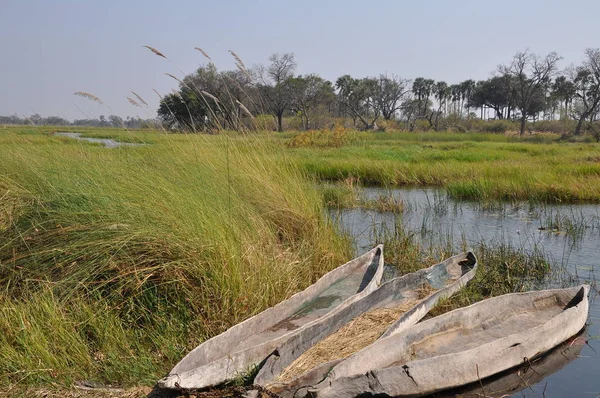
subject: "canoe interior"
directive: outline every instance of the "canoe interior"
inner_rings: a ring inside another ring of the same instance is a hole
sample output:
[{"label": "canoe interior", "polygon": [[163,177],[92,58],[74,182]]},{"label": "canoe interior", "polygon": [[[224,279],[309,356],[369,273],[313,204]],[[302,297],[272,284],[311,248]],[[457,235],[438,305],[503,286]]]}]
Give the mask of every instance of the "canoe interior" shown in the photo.
[{"label": "canoe interior", "polygon": [[366,272],[361,268],[357,268],[350,274],[340,279],[332,284],[311,300],[301,304],[287,317],[275,324],[258,331],[253,335],[242,341],[235,347],[231,347],[231,351],[238,351],[264,343],[275,339],[300,328],[305,325],[316,320],[329,313],[347,299],[354,295],[363,291],[375,276],[380,261],[381,251],[378,251],[368,267]]},{"label": "canoe interior", "polygon": [[567,291],[561,290],[526,301],[526,305],[509,307],[498,307],[497,311],[483,315],[443,324],[443,329],[429,330],[422,337],[411,342],[403,354],[388,366],[401,366],[409,362],[467,350],[480,346],[510,335],[520,333],[543,324],[558,315],[566,309],[577,305],[584,297],[584,290],[582,289],[574,296]]},{"label": "canoe interior", "polygon": [[588,284],[570,288],[509,294],[488,299],[464,308],[458,309],[413,326],[398,334],[383,338],[336,365],[324,380],[308,390],[310,396],[322,398],[337,398],[367,394],[398,396],[418,396],[469,384],[501,372],[523,364],[524,358],[533,358],[551,349],[575,335],[584,327],[588,311]]},{"label": "canoe interior", "polygon": [[[472,252],[454,257],[428,268],[389,281],[382,285],[376,293],[364,299],[370,301],[368,309],[347,321],[347,324],[336,330],[331,330],[329,334],[312,346],[281,371],[267,387],[278,394],[287,388],[285,384],[290,383],[289,388],[303,381],[291,381],[298,378],[312,380],[319,377],[315,373],[323,373],[322,364],[331,364],[349,356],[372,343],[384,334],[392,324],[406,320],[403,315],[414,309],[435,293],[450,286],[474,268],[477,261]],[[281,347],[278,352],[303,352],[305,348],[298,345]],[[421,317],[413,317],[406,325],[416,323]],[[286,358],[277,358],[278,365],[290,360]],[[259,373],[258,382],[265,382],[263,374]],[[308,375],[313,368],[315,375]],[[434,306],[435,300],[429,305]]]}]

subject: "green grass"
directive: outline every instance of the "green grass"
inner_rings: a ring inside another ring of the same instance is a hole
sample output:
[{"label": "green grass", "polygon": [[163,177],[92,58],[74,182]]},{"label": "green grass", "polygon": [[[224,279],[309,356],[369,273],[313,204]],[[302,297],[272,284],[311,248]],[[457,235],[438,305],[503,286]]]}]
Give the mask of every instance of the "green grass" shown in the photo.
[{"label": "green grass", "polygon": [[[478,260],[478,269],[474,278],[463,288],[451,297],[441,301],[427,314],[428,318],[459,308],[464,307],[485,299],[505,294],[541,289],[549,285],[573,285],[573,280],[563,267],[550,261],[539,250],[527,251],[503,241],[487,242],[483,240],[469,249],[463,239],[461,251],[472,250]],[[439,231],[431,231],[422,236],[417,232],[407,231],[403,224],[401,216],[397,216],[392,229],[382,224],[374,227],[374,241],[384,244],[384,252],[386,264],[396,266],[400,275],[410,273],[444,260],[456,254],[452,237],[449,233],[445,235]],[[431,212],[437,211],[432,208],[426,211]]]},{"label": "green grass", "polygon": [[525,200],[550,203],[586,201],[600,203],[600,144],[559,142],[557,135],[535,135],[522,138],[495,134],[430,132],[422,133],[399,132],[395,133],[365,133],[367,138],[338,148],[308,147],[282,149],[288,158],[293,159],[304,170],[318,180],[337,181],[352,179],[368,185],[389,186],[434,186],[445,187],[450,195],[456,198],[489,202],[504,200]]},{"label": "green grass", "polygon": [[[247,136],[230,133],[218,136],[167,134],[149,131],[39,127],[0,128],[0,366],[0,385],[68,385],[83,379],[118,385],[150,385],[166,373],[186,352],[205,339],[295,293],[350,257],[350,246],[325,217],[325,208],[362,206],[385,211],[402,212],[402,203],[382,197],[364,203],[356,192],[357,184],[443,186],[454,197],[490,202],[505,200],[557,202],[600,201],[600,144],[561,142],[551,135],[522,138],[502,135],[469,133],[361,133],[346,141],[343,135],[319,135],[318,140],[303,140],[297,148],[287,144],[296,135],[264,133]],[[548,262],[508,248],[483,246],[475,250],[483,265],[470,289],[445,307],[449,308],[505,292],[529,288],[549,271]],[[453,254],[451,246],[438,241],[426,252],[409,233],[399,228],[393,234],[374,237],[386,244],[386,258],[406,273]],[[109,149],[48,133],[56,131],[79,131],[85,135],[150,145]],[[568,230],[566,220],[551,220]],[[323,181],[343,183],[318,187]]]},{"label": "green grass", "polygon": [[572,285],[568,275],[557,264],[553,264],[540,253],[536,251],[529,253],[508,244],[489,244],[481,241],[473,250],[478,258],[479,268],[473,280],[469,282],[466,286],[450,298],[443,300],[433,309],[428,313],[428,317],[433,317],[452,310],[470,305],[482,300],[500,295],[542,289],[550,282],[568,285]]},{"label": "green grass", "polygon": [[[18,128],[0,131],[0,337],[0,384],[65,385],[84,379],[119,385],[151,384],[166,373],[185,353],[201,341],[278,302],[311,283],[328,270],[348,260],[349,243],[337,235],[332,225],[325,219],[321,197],[291,162],[271,157],[272,144],[239,138],[141,133],[143,142],[150,138],[152,145],[109,149],[63,137],[49,136],[39,129]],[[130,136],[129,132],[117,131],[118,136]]]}]

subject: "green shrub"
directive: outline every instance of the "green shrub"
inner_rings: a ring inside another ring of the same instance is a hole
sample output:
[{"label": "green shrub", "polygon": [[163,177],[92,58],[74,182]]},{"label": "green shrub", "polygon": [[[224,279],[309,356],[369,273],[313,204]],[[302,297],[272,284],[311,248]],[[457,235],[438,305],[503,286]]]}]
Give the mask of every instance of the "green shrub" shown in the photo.
[{"label": "green shrub", "polygon": [[292,138],[287,141],[286,145],[291,148],[300,147],[341,147],[358,141],[366,137],[366,133],[356,131],[348,130],[337,125],[333,130],[312,130],[296,134]]},{"label": "green shrub", "polygon": [[493,133],[501,133],[503,134],[510,130],[513,127],[511,122],[509,121],[503,120],[499,120],[497,121],[493,121],[487,122],[483,128],[483,131]]}]

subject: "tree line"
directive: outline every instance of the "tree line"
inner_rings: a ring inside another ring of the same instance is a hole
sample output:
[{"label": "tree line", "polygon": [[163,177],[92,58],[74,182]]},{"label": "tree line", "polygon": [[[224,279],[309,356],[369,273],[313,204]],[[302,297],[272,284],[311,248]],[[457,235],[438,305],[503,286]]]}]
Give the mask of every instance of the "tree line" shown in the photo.
[{"label": "tree line", "polygon": [[284,130],[284,117],[294,116],[300,119],[302,130],[314,128],[314,118],[324,115],[334,118],[349,118],[355,128],[366,130],[377,129],[381,120],[396,121],[407,130],[413,130],[417,124],[426,125],[431,129],[438,130],[443,120],[472,118],[510,120],[519,122],[520,134],[524,133],[527,121],[546,120],[575,120],[573,134],[580,134],[585,123],[592,123],[600,117],[600,48],[587,48],[583,63],[559,70],[560,56],[553,52],[546,55],[537,55],[528,50],[516,53],[511,61],[498,67],[487,80],[477,81],[469,79],[456,84],[420,77],[411,80],[394,75],[382,74],[376,77],[355,78],[349,75],[340,76],[334,83],[315,74],[296,75],[297,64],[293,53],[271,55],[268,65],[259,65],[249,70],[234,53],[237,70],[219,71],[211,61],[181,80],[171,75],[179,84],[178,89],[161,98],[158,113],[160,119],[168,128],[195,131],[222,129],[242,130],[255,125],[258,115],[270,115],[278,132]]},{"label": "tree line", "polygon": [[70,121],[64,118],[56,116],[43,117],[38,114],[20,117],[18,115],[0,116],[0,124],[21,125],[37,125],[60,126],[81,126],[100,127],[133,128],[156,127],[156,121],[152,119],[142,119],[138,117],[133,118],[128,116],[124,118],[114,115],[105,116],[101,115],[97,118],[77,119]]}]

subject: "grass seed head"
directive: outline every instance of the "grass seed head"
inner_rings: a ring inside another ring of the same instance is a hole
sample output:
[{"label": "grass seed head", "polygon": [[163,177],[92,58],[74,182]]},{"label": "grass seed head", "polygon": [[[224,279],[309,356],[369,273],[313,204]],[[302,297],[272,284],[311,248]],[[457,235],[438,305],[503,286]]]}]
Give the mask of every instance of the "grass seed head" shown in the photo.
[{"label": "grass seed head", "polygon": [[136,101],[129,97],[127,97],[127,100],[133,105],[137,107],[141,107],[139,103],[136,102]]},{"label": "grass seed head", "polygon": [[205,51],[198,47],[195,47],[196,50],[202,53],[202,55],[208,59],[212,62],[212,59],[210,57]]},{"label": "grass seed head", "polygon": [[168,58],[162,53],[156,49],[150,46],[145,45],[144,47],[148,49],[154,53],[155,54],[166,59]]},{"label": "grass seed head", "polygon": [[74,95],[80,96],[87,99],[103,104],[103,102],[96,96],[92,94],[85,92],[75,92]]},{"label": "grass seed head", "polygon": [[138,99],[140,103],[145,104],[143,105],[148,106],[147,102],[139,95],[135,92],[131,91],[132,94]]}]

